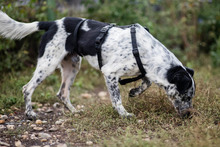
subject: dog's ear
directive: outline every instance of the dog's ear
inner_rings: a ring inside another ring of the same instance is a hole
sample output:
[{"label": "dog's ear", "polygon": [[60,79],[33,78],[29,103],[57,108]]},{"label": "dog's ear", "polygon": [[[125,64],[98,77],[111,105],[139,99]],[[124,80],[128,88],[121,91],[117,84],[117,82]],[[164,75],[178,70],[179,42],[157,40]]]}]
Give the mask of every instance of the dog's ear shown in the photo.
[{"label": "dog's ear", "polygon": [[192,84],[191,77],[190,79],[189,75],[187,75],[186,71],[180,66],[175,66],[177,67],[172,67],[172,68],[168,70],[167,74],[167,78],[169,82],[176,85],[177,89],[180,94],[184,94],[184,93]]},{"label": "dog's ear", "polygon": [[188,73],[193,77],[194,73],[194,70],[190,68],[186,67],[185,67]]}]

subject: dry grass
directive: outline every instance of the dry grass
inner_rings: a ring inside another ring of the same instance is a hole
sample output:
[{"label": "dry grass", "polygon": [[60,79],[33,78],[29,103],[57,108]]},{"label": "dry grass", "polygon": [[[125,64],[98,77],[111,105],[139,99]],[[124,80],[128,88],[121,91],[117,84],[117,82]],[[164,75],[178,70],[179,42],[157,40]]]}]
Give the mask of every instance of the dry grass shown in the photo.
[{"label": "dry grass", "polygon": [[[127,86],[121,86],[121,91],[123,99],[123,103],[128,111],[133,113],[137,116],[129,120],[120,118],[117,113],[113,110],[109,99],[105,100],[98,98],[97,93],[101,90],[107,90],[104,86],[104,80],[100,79],[101,75],[92,69],[83,69],[78,76],[75,84],[71,91],[71,100],[74,105],[85,105],[85,112],[81,115],[76,117],[70,114],[66,114],[65,118],[69,119],[68,124],[68,128],[74,128],[75,132],[69,132],[67,138],[68,144],[85,145],[86,141],[90,140],[99,146],[182,146],[205,146],[219,146],[220,142],[220,76],[218,70],[220,69],[211,69],[211,67],[200,67],[195,71],[196,91],[196,95],[193,100],[194,106],[192,119],[181,120],[168,100],[164,92],[156,86],[154,85],[148,89],[145,93],[138,97],[134,98],[129,98],[128,95],[129,88],[136,86],[139,83],[133,83]],[[9,113],[12,105],[22,109],[24,108],[24,103],[21,92],[22,87],[30,78],[33,71],[27,70],[25,71],[4,75],[4,80],[2,80],[0,87],[1,90],[0,95],[0,113]],[[58,72],[49,77],[36,91],[33,97],[33,101],[44,103],[53,103],[58,100],[55,97],[56,93],[59,88],[60,80],[59,73]],[[88,99],[82,99],[80,94],[85,92],[92,93],[92,98]]]}]

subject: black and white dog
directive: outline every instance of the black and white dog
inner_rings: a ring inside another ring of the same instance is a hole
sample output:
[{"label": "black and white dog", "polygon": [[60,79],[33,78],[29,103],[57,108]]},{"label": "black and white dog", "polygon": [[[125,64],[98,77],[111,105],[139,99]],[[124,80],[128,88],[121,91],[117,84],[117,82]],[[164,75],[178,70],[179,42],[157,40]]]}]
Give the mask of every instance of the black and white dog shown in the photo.
[{"label": "black and white dog", "polygon": [[[70,87],[74,80],[80,68],[81,58],[74,47],[73,42],[73,33],[78,23],[84,19],[67,17],[51,22],[40,22],[24,23],[18,22],[12,19],[6,14],[0,11],[0,34],[6,38],[16,39],[20,39],[34,32],[41,30],[45,30],[46,32],[42,37],[39,52],[39,56],[37,66],[32,79],[23,87],[23,91],[26,107],[26,111],[25,112],[28,118],[32,119],[36,118],[36,113],[32,110],[31,101],[31,97],[36,87],[58,67],[61,69],[62,77],[62,81],[60,89],[57,94],[59,98],[72,113],[76,113],[78,111],[71,105],[69,97]],[[132,97],[137,96],[149,88],[152,82],[154,82],[165,90],[176,110],[181,116],[189,116],[189,110],[192,106],[192,98],[195,93],[195,84],[193,78],[194,73],[191,69],[184,67],[180,61],[162,44],[149,33],[145,28],[138,24],[135,24],[137,45],[142,63],[146,73],[145,77],[142,79],[142,83],[139,87],[131,89],[129,95]],[[101,52],[103,65],[100,71],[103,73],[113,106],[116,109],[120,116],[129,117],[133,115],[133,114],[127,112],[122,104],[118,83],[119,78],[125,76],[134,76],[140,74],[140,72],[135,59],[132,53],[132,45],[129,27],[124,27],[114,26],[109,30],[106,38],[101,47],[102,53]],[[100,29],[109,24],[92,20],[85,20],[79,29],[78,44],[77,50],[81,52],[80,53],[94,68],[98,69],[97,52],[95,48],[95,39],[99,34]]]}]

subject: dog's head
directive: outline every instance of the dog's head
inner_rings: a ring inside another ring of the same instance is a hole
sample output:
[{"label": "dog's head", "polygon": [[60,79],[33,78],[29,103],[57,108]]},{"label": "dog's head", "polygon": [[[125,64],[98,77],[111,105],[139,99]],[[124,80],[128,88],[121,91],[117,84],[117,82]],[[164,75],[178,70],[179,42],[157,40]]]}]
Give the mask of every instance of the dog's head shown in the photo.
[{"label": "dog's head", "polygon": [[181,117],[185,118],[190,116],[190,108],[192,108],[192,99],[195,94],[195,84],[193,78],[194,72],[192,69],[185,67],[187,68],[184,68],[180,66],[175,66],[171,68],[170,68],[167,73],[167,79],[170,84],[169,85],[165,87],[166,92],[175,108]]}]

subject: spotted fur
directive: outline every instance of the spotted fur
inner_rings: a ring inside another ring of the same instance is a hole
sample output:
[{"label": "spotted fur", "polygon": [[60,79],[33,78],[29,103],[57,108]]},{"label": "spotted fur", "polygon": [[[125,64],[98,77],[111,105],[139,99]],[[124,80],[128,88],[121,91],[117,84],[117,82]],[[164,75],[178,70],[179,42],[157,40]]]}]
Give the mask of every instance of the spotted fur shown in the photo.
[{"label": "spotted fur", "polygon": [[[78,33],[78,48],[74,49],[73,38],[73,33],[77,24],[84,19],[67,17],[53,22],[45,22],[23,23],[15,21],[2,12],[0,12],[0,34],[7,38],[16,39],[20,39],[31,33],[41,30],[45,30],[46,31],[42,38],[37,66],[32,79],[23,87],[23,91],[26,108],[25,112],[29,119],[33,119],[37,116],[32,109],[31,102],[31,97],[36,87],[58,67],[61,69],[62,81],[60,89],[57,95],[72,113],[76,113],[77,111],[70,102],[69,95],[70,87],[74,80],[80,68],[81,60],[79,53],[95,68],[98,69],[97,52],[95,48],[95,39],[98,35],[101,28],[109,24],[101,22],[93,20],[86,20],[82,25]],[[164,89],[166,92],[177,111],[181,115],[189,115],[185,111],[192,107],[192,98],[195,93],[195,84],[193,78],[193,70],[184,67],[180,61],[162,44],[149,33],[145,28],[138,24],[135,23],[137,44],[143,66],[146,72],[147,72],[142,83],[139,87],[131,89],[129,95],[132,97],[137,96],[145,91],[153,82]],[[104,42],[102,45],[102,60],[103,65],[100,71],[103,73],[113,106],[121,116],[126,117],[132,116],[132,114],[127,112],[125,108],[123,107],[118,84],[119,78],[125,76],[135,76],[140,74],[140,72],[135,59],[132,53],[132,46],[129,26],[115,26],[110,29]]]}]

